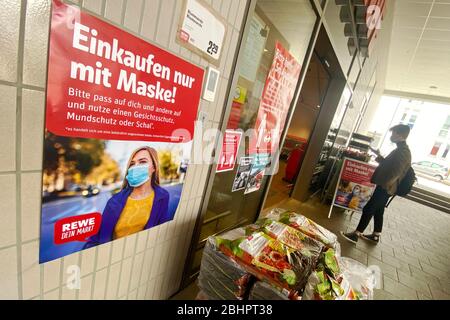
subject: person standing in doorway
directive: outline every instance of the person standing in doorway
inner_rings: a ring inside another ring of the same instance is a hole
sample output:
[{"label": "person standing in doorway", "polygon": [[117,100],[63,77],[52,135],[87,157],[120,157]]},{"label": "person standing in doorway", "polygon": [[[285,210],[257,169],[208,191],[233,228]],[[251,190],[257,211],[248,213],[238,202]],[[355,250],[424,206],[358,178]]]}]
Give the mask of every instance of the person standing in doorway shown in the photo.
[{"label": "person standing in doorway", "polygon": [[[392,133],[390,140],[397,145],[397,148],[393,151],[385,158],[380,155],[378,150],[376,152],[377,156],[376,161],[380,163],[370,181],[376,185],[376,189],[370,199],[364,207],[360,221],[355,231],[348,233],[341,232],[342,236],[350,242],[356,243],[359,237],[378,244],[381,235],[383,224],[383,216],[386,204],[391,196],[395,195],[399,184],[407,172],[411,165],[411,153],[407,144],[406,140],[410,132],[409,126],[400,124],[389,129]],[[373,216],[374,220],[374,229],[372,234],[363,234]]]}]

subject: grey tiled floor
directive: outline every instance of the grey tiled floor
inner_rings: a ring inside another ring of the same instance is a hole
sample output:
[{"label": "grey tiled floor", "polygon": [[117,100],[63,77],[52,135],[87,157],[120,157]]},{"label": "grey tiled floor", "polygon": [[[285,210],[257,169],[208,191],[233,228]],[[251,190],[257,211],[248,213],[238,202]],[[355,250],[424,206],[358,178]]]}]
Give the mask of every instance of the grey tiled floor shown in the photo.
[{"label": "grey tiled floor", "polygon": [[[356,213],[351,217],[338,209],[334,209],[331,219],[327,218],[329,207],[322,204],[317,200],[311,200],[305,203],[300,203],[291,199],[278,206],[288,209],[296,210],[337,234],[342,248],[342,255],[350,257],[367,265],[378,265],[383,273],[383,280],[382,289],[375,290],[375,299],[441,299],[450,300],[450,215],[422,205],[403,198],[396,198],[385,212],[383,233],[379,244],[375,245],[360,239],[356,245],[348,242],[339,235],[339,231],[354,231],[361,215]],[[372,232],[372,221],[366,231]]]}]

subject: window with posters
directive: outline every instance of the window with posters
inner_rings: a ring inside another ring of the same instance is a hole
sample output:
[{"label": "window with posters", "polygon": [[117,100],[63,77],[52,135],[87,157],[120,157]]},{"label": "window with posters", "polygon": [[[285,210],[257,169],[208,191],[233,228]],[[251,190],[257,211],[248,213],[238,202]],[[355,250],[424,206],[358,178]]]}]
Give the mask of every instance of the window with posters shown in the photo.
[{"label": "window with posters", "polygon": [[[275,159],[290,108],[295,95],[296,87],[317,17],[309,1],[300,0],[285,2],[266,0],[257,0],[254,12],[249,12],[246,37],[242,39],[242,43],[239,54],[238,66],[234,73],[238,75],[235,90],[231,90],[228,101],[229,117],[223,121],[227,124],[226,132],[241,132],[240,144],[225,143],[231,139],[224,137],[222,150],[218,150],[217,159],[227,159],[226,153],[231,153],[236,162],[232,170],[221,170],[223,165],[216,166],[211,181],[212,187],[209,200],[205,207],[197,229],[198,233],[194,236],[187,267],[188,277],[194,274],[200,265],[203,247],[208,236],[212,235],[243,224],[252,222],[257,218],[270,174],[276,174]],[[236,146],[238,154],[233,154]],[[227,145],[231,146],[224,152]]]}]

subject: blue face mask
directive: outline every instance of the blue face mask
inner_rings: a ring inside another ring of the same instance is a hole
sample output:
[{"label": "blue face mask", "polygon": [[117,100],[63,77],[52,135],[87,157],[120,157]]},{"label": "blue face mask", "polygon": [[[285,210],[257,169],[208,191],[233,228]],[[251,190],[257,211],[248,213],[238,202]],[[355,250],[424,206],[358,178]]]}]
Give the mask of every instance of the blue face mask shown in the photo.
[{"label": "blue face mask", "polygon": [[141,165],[136,165],[129,168],[128,171],[126,178],[128,182],[131,187],[136,187],[140,186],[149,180],[149,164],[143,164]]}]

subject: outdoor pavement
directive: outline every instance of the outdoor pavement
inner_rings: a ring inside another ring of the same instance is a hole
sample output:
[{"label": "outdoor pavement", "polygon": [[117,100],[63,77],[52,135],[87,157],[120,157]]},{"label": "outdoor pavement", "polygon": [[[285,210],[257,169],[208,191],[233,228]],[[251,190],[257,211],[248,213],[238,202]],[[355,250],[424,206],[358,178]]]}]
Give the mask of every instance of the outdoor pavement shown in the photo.
[{"label": "outdoor pavement", "polygon": [[[375,290],[375,300],[405,299],[441,299],[450,300],[450,215],[403,198],[396,198],[385,212],[384,229],[379,243],[375,245],[364,240],[360,239],[356,245],[347,241],[339,234],[341,230],[346,231],[353,231],[358,223],[360,214],[346,215],[343,210],[335,208],[330,219],[328,219],[329,206],[321,203],[317,198],[304,203],[291,199],[277,206],[283,208],[295,210],[312,219],[337,234],[341,245],[342,255],[355,259],[367,265],[378,265],[383,272],[381,289]],[[372,221],[366,232],[372,232]]]},{"label": "outdoor pavement", "polygon": [[450,180],[448,179],[444,179],[446,180],[439,181],[433,178],[426,176],[422,176],[418,174],[417,175],[417,181],[416,186],[423,189],[433,192],[442,196],[449,197],[450,197]]}]

